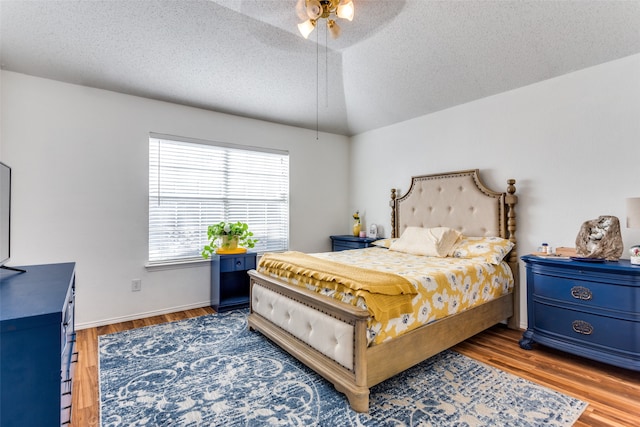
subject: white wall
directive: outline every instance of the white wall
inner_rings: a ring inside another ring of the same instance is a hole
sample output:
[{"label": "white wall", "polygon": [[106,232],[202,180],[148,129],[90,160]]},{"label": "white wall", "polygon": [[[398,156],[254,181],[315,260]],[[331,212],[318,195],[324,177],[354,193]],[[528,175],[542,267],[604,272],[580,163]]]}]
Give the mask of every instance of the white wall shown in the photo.
[{"label": "white wall", "polygon": [[[305,251],[329,250],[328,235],[349,232],[351,212],[359,208],[366,224],[379,223],[389,235],[389,191],[393,187],[406,191],[411,175],[475,168],[480,168],[486,185],[503,190],[509,177],[517,179],[517,213],[519,254],[531,252],[543,241],[555,246],[572,246],[583,221],[607,214],[620,217],[625,248],[640,242],[640,230],[625,229],[625,197],[640,196],[637,167],[640,156],[640,54],[618,60],[353,137],[350,151],[347,137],[324,134],[316,141],[314,132],[2,71],[0,159],[13,167],[14,179],[12,265],[76,261],[78,281],[78,325],[84,327],[208,304],[209,292],[208,266],[147,272],[147,141],[148,131],[289,150],[291,155],[291,249]],[[130,292],[133,278],[142,278],[142,293]]]},{"label": "white wall", "polygon": [[506,191],[506,179],[515,178],[519,203],[517,207],[517,236],[520,256],[536,250],[540,243],[547,242],[552,246],[573,246],[582,222],[603,215],[614,215],[620,218],[626,258],[629,246],[640,243],[640,229],[626,229],[625,197],[640,196],[640,55],[634,55],[505,93],[359,135],[352,139],[351,206],[365,211],[366,222],[384,224],[386,236],[390,233],[389,193],[393,186],[405,193],[413,175],[479,168],[484,181],[490,188]]},{"label": "white wall", "polygon": [[[10,265],[21,265],[77,261],[77,324],[80,328],[206,305],[209,300],[209,263],[203,263],[195,267],[148,271],[144,266],[148,253],[148,134],[154,132],[217,141],[288,150],[290,154],[290,249],[310,252],[330,250],[329,234],[343,234],[349,231],[350,217],[347,188],[349,158],[348,137],[321,133],[318,141],[315,132],[167,103],[2,71],[1,109],[2,113],[0,158],[13,168],[12,253]],[[131,279],[142,279],[142,292],[131,293]]]},{"label": "white wall", "polygon": [[[2,159],[2,133],[0,130],[0,162]],[[0,71],[0,100],[2,97],[2,74]],[[2,102],[0,102],[0,126],[2,122],[2,116],[3,118],[2,111]]]}]

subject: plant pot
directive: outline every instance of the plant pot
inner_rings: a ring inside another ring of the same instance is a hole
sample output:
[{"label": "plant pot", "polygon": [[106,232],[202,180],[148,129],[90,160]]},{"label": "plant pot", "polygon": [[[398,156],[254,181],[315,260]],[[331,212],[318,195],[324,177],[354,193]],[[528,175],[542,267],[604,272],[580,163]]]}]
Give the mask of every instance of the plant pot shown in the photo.
[{"label": "plant pot", "polygon": [[231,236],[225,235],[221,237],[221,242],[222,240],[221,246],[215,251],[218,253],[223,252],[227,252],[236,250],[238,247],[238,240],[237,236]]}]

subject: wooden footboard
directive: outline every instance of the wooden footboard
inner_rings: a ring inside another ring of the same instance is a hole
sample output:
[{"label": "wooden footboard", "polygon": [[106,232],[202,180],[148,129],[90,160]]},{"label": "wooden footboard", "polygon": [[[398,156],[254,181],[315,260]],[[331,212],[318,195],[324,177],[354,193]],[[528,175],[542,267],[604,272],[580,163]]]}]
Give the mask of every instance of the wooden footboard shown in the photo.
[{"label": "wooden footboard", "polygon": [[[293,286],[252,270],[250,271],[251,311],[248,320],[249,328],[260,332],[269,338],[290,354],[332,383],[336,389],[346,395],[352,408],[360,412],[368,412],[369,387],[367,383],[367,349],[366,328],[369,315],[367,311],[320,295],[300,287]],[[351,329],[352,335],[345,340],[343,336],[333,336],[334,342],[331,342],[332,337],[325,337],[324,342],[317,342],[315,331],[330,332],[341,328],[336,326],[336,322],[345,326],[341,329]],[[351,360],[341,363],[320,348],[347,346],[341,354],[351,354]],[[273,322],[274,317],[281,326]],[[282,323],[291,323],[289,327]]]},{"label": "wooden footboard", "polygon": [[[249,327],[260,332],[303,363],[332,383],[336,389],[346,395],[352,408],[359,412],[369,412],[369,388],[401,372],[511,316],[513,312],[513,296],[509,294],[482,305],[421,327],[390,341],[372,346],[367,346],[366,331],[368,312],[305,289],[293,286],[251,270],[251,311],[248,321]],[[342,335],[319,342],[314,334],[315,330],[335,331],[336,321],[353,330],[352,343],[341,341]],[[321,348],[323,343],[331,342],[336,346],[352,346],[347,352],[352,355],[352,363],[344,363]],[[294,327],[280,326],[271,319],[290,318]],[[280,300],[273,304],[269,292],[275,293]],[[308,330],[308,334],[299,334],[299,329]],[[315,319],[310,321],[297,319]]]}]

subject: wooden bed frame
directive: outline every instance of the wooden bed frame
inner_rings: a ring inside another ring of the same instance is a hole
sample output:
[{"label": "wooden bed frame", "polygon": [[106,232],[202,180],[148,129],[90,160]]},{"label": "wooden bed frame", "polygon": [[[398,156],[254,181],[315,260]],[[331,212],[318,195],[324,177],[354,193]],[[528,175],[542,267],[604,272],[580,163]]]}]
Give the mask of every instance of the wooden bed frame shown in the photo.
[{"label": "wooden bed frame", "polygon": [[[251,307],[248,323],[250,329],[259,331],[303,363],[334,384],[335,388],[346,395],[352,408],[359,412],[369,412],[369,388],[446,349],[506,319],[511,328],[519,328],[519,287],[517,254],[515,245],[508,257],[507,261],[513,273],[515,283],[513,292],[495,300],[420,327],[392,340],[369,346],[367,342],[366,329],[369,312],[259,273],[254,270],[250,271]],[[518,201],[515,195],[515,179],[508,180],[507,192],[500,193],[490,190],[480,181],[478,169],[448,173],[413,177],[408,192],[399,198],[396,189],[391,190],[391,215],[392,237],[397,236],[408,226],[434,227],[443,226],[457,229],[467,236],[498,236],[515,242],[516,221],[514,207]],[[340,354],[342,359],[333,355]]]}]

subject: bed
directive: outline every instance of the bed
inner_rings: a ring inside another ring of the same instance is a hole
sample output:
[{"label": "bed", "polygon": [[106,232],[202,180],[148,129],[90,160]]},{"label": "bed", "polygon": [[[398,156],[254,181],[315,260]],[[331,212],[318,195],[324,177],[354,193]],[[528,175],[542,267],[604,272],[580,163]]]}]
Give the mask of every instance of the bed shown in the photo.
[{"label": "bed", "polygon": [[412,177],[408,191],[403,196],[395,189],[391,189],[391,238],[399,238],[408,227],[444,227],[459,231],[463,236],[496,237],[510,241],[511,249],[503,260],[514,279],[509,291],[484,303],[411,329],[393,338],[377,343],[372,341],[370,334],[372,315],[367,309],[335,299],[265,272],[250,271],[251,306],[248,321],[249,328],[261,333],[333,384],[337,390],[345,394],[353,410],[360,412],[369,412],[369,388],[446,349],[506,319],[508,327],[519,328],[519,287],[517,253],[516,249],[515,180],[508,180],[505,192],[492,191],[483,184],[477,169]]}]

